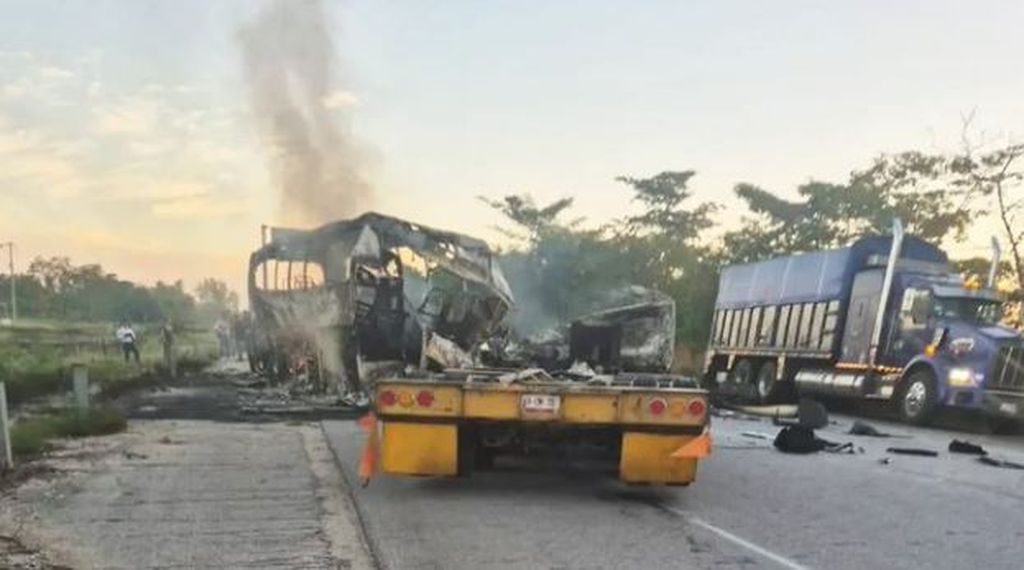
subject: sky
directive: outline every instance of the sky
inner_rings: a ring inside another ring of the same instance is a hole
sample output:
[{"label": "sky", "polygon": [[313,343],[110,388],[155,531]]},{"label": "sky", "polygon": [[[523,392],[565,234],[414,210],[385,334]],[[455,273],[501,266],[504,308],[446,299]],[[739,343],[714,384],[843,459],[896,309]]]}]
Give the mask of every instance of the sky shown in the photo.
[{"label": "sky", "polygon": [[[323,4],[340,66],[325,104],[357,141],[362,173],[373,188],[371,209],[500,242],[500,217],[477,198],[529,192],[539,203],[573,196],[573,214],[596,224],[631,211],[628,190],[613,178],[694,168],[693,202],[714,201],[726,205],[718,220],[726,228],[745,213],[731,194],[736,182],[750,182],[789,197],[810,178],[840,182],[884,151],[957,149],[964,115],[974,114],[973,128],[988,139],[1024,139],[1023,4],[1010,2],[884,1],[494,1],[353,0]],[[97,262],[126,279],[147,283],[184,279],[189,287],[207,275],[224,280],[242,293],[248,253],[258,244],[260,225],[284,222],[272,158],[244,73],[239,29],[261,12],[261,1],[0,0],[0,241],[15,241],[21,268],[34,256],[69,255],[75,263]],[[975,232],[966,248],[982,249],[990,236]]]}]

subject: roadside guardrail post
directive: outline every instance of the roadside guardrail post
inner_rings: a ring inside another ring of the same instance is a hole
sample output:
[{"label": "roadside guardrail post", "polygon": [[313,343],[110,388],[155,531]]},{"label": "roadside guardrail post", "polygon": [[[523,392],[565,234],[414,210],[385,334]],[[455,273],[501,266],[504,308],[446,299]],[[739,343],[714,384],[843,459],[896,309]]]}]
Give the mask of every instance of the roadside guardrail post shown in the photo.
[{"label": "roadside guardrail post", "polygon": [[5,469],[10,469],[14,466],[10,435],[5,382],[0,381],[0,438],[2,446],[0,450],[0,468]]},{"label": "roadside guardrail post", "polygon": [[74,364],[72,367],[72,374],[74,398],[76,408],[80,410],[85,410],[89,408],[89,393],[88,370],[86,366],[82,364]]}]

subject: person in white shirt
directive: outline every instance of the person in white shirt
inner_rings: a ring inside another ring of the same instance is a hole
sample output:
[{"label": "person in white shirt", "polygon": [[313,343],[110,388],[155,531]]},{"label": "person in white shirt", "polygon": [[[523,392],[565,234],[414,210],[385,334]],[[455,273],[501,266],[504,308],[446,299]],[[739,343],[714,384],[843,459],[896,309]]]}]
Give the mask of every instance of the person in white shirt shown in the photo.
[{"label": "person in white shirt", "polygon": [[117,339],[121,344],[125,362],[129,362],[133,354],[137,364],[141,358],[137,346],[137,336],[134,330],[127,322],[123,322],[116,331],[115,335]]}]

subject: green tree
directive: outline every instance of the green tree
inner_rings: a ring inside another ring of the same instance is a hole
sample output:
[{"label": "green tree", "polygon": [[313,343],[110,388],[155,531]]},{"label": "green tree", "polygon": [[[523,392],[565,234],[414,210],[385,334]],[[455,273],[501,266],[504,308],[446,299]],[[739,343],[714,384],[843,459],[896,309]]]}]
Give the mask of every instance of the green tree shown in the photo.
[{"label": "green tree", "polygon": [[631,282],[659,290],[673,297],[676,304],[677,340],[691,347],[701,347],[706,341],[713,311],[714,299],[717,289],[717,261],[706,240],[701,239],[703,233],[714,225],[713,214],[719,209],[715,203],[701,203],[689,208],[687,202],[692,196],[689,185],[696,172],[687,171],[667,171],[645,178],[623,176],[616,179],[628,186],[641,209],[640,213],[623,218],[616,226],[613,243],[622,253],[621,264],[628,269]]},{"label": "green tree", "polygon": [[878,157],[869,168],[853,172],[845,184],[812,181],[797,188],[798,200],[789,201],[754,185],[742,183],[735,187],[736,194],[754,215],[743,219],[744,226],[723,236],[722,256],[732,262],[746,262],[788,253],[844,246],[865,233],[889,233],[893,218],[900,218],[908,232],[935,243],[962,240],[975,212],[968,207],[967,190],[953,177],[954,167],[950,159],[913,152]]},{"label": "green tree", "polygon": [[955,177],[954,183],[963,188],[971,200],[981,204],[980,208],[993,214],[999,222],[1004,244],[1009,246],[1008,251],[1013,270],[1013,277],[1018,291],[1024,291],[1024,145],[1012,143],[981,152],[966,141],[966,135],[963,152],[949,160],[951,171]]},{"label": "green tree", "polygon": [[539,207],[528,195],[511,195],[498,200],[480,199],[503,214],[511,225],[498,228],[515,241],[513,247],[500,255],[501,266],[518,301],[512,321],[519,333],[530,334],[564,322],[588,310],[607,289],[625,283],[624,268],[618,261],[621,255],[604,236],[602,230],[581,230],[579,218],[564,222],[560,219],[572,204],[572,199],[562,199]]},{"label": "green tree", "polygon": [[193,322],[196,317],[196,300],[185,291],[183,281],[177,280],[172,285],[159,281],[150,289],[150,293],[160,310],[161,315],[164,320],[169,320],[179,325]]},{"label": "green tree", "polygon": [[205,323],[211,323],[224,314],[237,312],[239,301],[237,293],[231,291],[225,282],[212,278],[204,278],[197,286],[195,290],[197,317]]}]

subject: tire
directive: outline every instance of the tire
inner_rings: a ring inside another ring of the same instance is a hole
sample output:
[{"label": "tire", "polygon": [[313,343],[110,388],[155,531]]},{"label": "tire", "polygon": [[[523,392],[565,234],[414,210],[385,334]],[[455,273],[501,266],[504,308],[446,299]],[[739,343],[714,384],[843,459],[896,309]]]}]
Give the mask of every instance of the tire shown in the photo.
[{"label": "tire", "polygon": [[751,385],[754,379],[754,366],[752,360],[743,358],[737,361],[733,366],[728,375],[728,381],[738,387]]},{"label": "tire", "polygon": [[905,379],[899,393],[897,404],[900,418],[906,423],[913,425],[926,425],[932,417],[937,406],[937,391],[934,376],[929,370],[918,370]]},{"label": "tire", "polygon": [[775,362],[768,361],[761,366],[755,378],[754,384],[757,396],[760,403],[765,404],[771,403],[777,398],[780,387],[776,377],[777,371],[777,366]]},{"label": "tire", "polygon": [[755,362],[749,358],[743,358],[735,362],[729,372],[729,383],[743,401],[752,401],[758,399],[758,390],[755,384],[756,377]]}]

